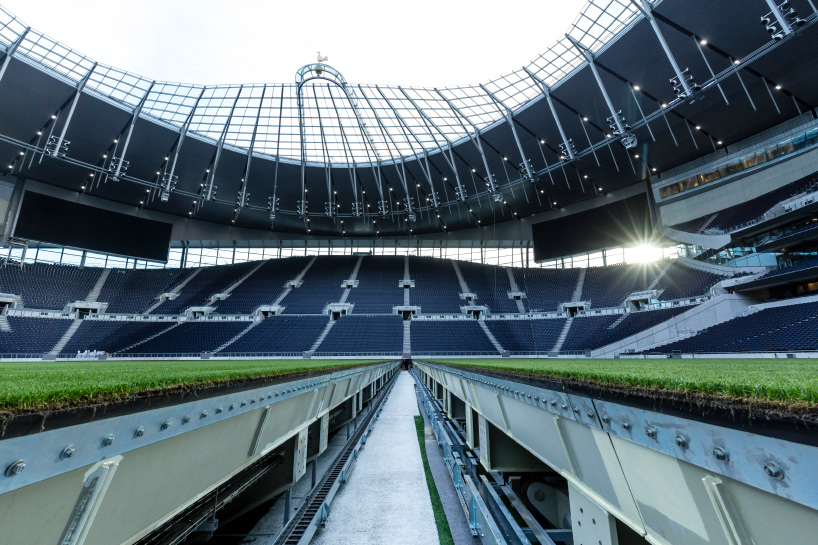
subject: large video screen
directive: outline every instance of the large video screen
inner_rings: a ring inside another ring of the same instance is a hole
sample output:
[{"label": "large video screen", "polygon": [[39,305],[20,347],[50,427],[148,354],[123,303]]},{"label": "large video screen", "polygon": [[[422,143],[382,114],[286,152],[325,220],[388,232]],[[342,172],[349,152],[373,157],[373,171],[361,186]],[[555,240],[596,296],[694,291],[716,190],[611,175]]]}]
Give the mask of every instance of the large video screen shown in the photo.
[{"label": "large video screen", "polygon": [[119,255],[155,261],[167,261],[172,224],[136,217],[61,199],[27,190],[23,195],[13,236],[20,238],[88,250],[95,252]]},{"label": "large video screen", "polygon": [[648,242],[652,236],[652,228],[646,195],[642,194],[604,206],[532,225],[535,261],[547,260],[569,255],[593,252],[604,248]]}]

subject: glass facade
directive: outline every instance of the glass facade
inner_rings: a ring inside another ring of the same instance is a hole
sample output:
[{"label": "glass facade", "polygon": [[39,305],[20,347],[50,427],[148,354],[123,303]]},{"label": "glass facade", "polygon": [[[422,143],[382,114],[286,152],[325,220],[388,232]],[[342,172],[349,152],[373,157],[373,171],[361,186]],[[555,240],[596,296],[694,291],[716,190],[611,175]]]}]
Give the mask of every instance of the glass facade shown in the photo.
[{"label": "glass facade", "polygon": [[814,129],[789,140],[772,145],[727,163],[714,171],[698,174],[663,187],[659,188],[660,199],[669,197],[726,177],[751,168],[766,162],[808,147],[818,143],[818,129]]}]

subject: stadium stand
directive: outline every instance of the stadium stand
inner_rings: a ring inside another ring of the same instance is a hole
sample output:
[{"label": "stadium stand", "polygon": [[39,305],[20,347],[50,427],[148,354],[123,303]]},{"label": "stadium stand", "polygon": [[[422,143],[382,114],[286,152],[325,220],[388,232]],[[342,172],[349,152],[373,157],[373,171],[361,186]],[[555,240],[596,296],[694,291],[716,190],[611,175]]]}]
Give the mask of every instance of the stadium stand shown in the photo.
[{"label": "stadium stand", "polygon": [[580,273],[580,269],[557,269],[515,268],[513,273],[519,288],[526,293],[528,307],[533,311],[556,311],[561,303],[570,302]]},{"label": "stadium stand", "polygon": [[670,264],[669,268],[654,288],[663,290],[658,299],[667,301],[698,296],[706,294],[710,288],[725,277],[709,272],[684,266],[677,261]]},{"label": "stadium stand", "polygon": [[84,300],[92,289],[104,269],[98,268],[82,267],[36,263],[37,264],[27,264],[22,268],[16,266],[0,267],[0,293],[8,293],[21,296],[24,307],[34,309],[45,309],[62,310],[68,303]]},{"label": "stadium stand", "polygon": [[293,353],[300,354],[310,349],[315,341],[326,326],[329,318],[322,315],[305,316],[301,315],[292,316],[283,315],[268,317],[224,349],[222,353],[233,354],[249,353],[270,354]]},{"label": "stadium stand", "polygon": [[153,301],[157,299],[160,294],[171,291],[181,278],[191,273],[184,269],[112,269],[101,290],[98,301],[108,303],[107,313],[126,313],[130,314],[141,313],[147,309]]},{"label": "stadium stand", "polygon": [[151,314],[177,314],[192,306],[202,306],[208,304],[210,296],[227,288],[258,264],[257,262],[248,262],[239,264],[218,266],[202,268],[200,273],[189,283],[185,285],[178,297],[164,302],[151,312]]},{"label": "stadium stand", "polygon": [[471,291],[477,295],[476,304],[489,307],[490,311],[496,313],[517,313],[518,309],[515,301],[507,296],[511,288],[506,268],[469,262],[460,262],[458,264],[465,281]]},{"label": "stadium stand", "polygon": [[396,257],[366,256],[363,260],[357,276],[359,282],[358,287],[351,289],[347,301],[355,303],[354,313],[388,314],[392,312],[392,307],[403,305],[404,290],[399,287],[399,281],[403,278],[405,257]]},{"label": "stadium stand", "polygon": [[485,322],[491,332],[502,347],[513,353],[547,352],[554,346],[565,324],[565,318],[557,319],[496,320],[489,320]]},{"label": "stadium stand", "polygon": [[250,325],[248,322],[232,321],[194,321],[182,323],[144,342],[123,351],[133,354],[198,354],[213,351],[228,341]]},{"label": "stadium stand", "polygon": [[12,331],[0,332],[0,353],[33,354],[39,355],[49,352],[52,348],[72,324],[72,320],[66,319],[45,319],[30,317],[21,317],[9,316],[7,319]]},{"label": "stadium stand", "polygon": [[136,321],[120,321],[84,320],[60,353],[70,356],[83,351],[102,351],[108,353],[115,353],[171,327],[176,322]]},{"label": "stadium stand", "polygon": [[818,303],[802,303],[764,309],[755,313],[733,319],[704,330],[693,336],[652,349],[651,351],[668,353],[679,351],[687,353],[706,352],[714,353],[723,352],[762,352],[777,351],[818,350]]},{"label": "stadium stand", "polygon": [[778,269],[769,272],[758,279],[766,279],[790,273],[814,268],[818,268],[818,257],[809,258],[803,259],[789,266],[782,267]]},{"label": "stadium stand", "polygon": [[373,316],[347,315],[338,319],[327,336],[316,351],[317,355],[329,353],[381,353],[400,354],[402,349],[403,334],[402,317],[398,315],[382,316]]},{"label": "stadium stand", "polygon": [[307,264],[311,258],[307,257],[298,257],[288,259],[267,261],[256,271],[229,293],[229,298],[215,303],[216,311],[221,314],[246,314],[251,313],[261,305],[271,305],[284,290],[286,282],[297,277]]},{"label": "stadium stand", "polygon": [[460,313],[460,306],[466,302],[458,296],[462,291],[451,261],[427,257],[417,257],[410,260],[410,274],[415,283],[415,287],[410,290],[412,304],[419,306],[424,314]]},{"label": "stadium stand", "polygon": [[646,290],[650,284],[655,278],[661,265],[652,263],[644,265],[617,265],[606,267],[598,267],[588,268],[584,282],[582,300],[590,301],[592,308],[616,307],[621,306],[629,295],[635,292]]},{"label": "stadium stand", "polygon": [[321,313],[327,304],[339,302],[344,291],[342,283],[350,278],[359,257],[355,256],[341,256],[333,257],[318,257],[305,276],[302,285],[298,288],[294,289],[286,296],[281,304],[285,307],[284,314],[316,314]]},{"label": "stadium stand", "polygon": [[413,353],[422,354],[430,354],[452,352],[498,353],[497,351],[483,331],[476,320],[414,320],[411,326],[411,345]]}]

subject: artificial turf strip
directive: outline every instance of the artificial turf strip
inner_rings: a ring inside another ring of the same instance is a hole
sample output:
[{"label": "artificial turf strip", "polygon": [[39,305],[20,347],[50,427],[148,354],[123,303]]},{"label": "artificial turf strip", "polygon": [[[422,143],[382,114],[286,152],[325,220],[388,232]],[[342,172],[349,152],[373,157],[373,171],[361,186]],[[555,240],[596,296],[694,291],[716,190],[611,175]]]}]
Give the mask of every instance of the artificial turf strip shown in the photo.
[{"label": "artificial turf strip", "polygon": [[668,391],[713,394],[727,397],[813,404],[818,403],[818,360],[805,358],[685,359],[506,359],[459,359],[429,360],[434,362],[522,374],[592,382],[617,386],[644,388]]},{"label": "artificial turf strip", "polygon": [[425,423],[422,415],[418,415],[414,417],[419,446],[427,485],[429,492],[439,539],[440,545],[455,545],[448,522],[429,464],[425,444]]},{"label": "artificial turf strip", "polygon": [[335,370],[367,364],[376,363],[371,360],[217,360],[110,361],[32,362],[0,362],[0,411],[25,411],[57,408],[95,402],[129,399],[150,393],[182,387],[190,390],[252,379],[261,379],[283,374],[320,370]]}]

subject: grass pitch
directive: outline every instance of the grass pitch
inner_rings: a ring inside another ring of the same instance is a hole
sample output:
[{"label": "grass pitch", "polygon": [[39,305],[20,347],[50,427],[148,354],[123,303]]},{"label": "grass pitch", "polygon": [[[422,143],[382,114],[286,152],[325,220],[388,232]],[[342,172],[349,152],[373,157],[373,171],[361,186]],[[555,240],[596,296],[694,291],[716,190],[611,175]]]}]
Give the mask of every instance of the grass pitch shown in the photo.
[{"label": "grass pitch", "polygon": [[371,360],[272,360],[116,361],[25,362],[0,362],[0,411],[27,411],[57,408],[95,402],[121,400],[180,387],[194,389],[285,374],[327,369],[334,370],[375,362]]},{"label": "grass pitch", "polygon": [[556,379],[572,379],[619,386],[648,388],[663,391],[703,393],[738,398],[818,404],[818,359],[775,359],[771,358],[715,359],[505,359],[456,359],[432,360],[441,363],[482,368],[519,374],[552,377]]}]

